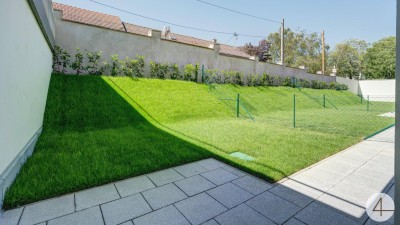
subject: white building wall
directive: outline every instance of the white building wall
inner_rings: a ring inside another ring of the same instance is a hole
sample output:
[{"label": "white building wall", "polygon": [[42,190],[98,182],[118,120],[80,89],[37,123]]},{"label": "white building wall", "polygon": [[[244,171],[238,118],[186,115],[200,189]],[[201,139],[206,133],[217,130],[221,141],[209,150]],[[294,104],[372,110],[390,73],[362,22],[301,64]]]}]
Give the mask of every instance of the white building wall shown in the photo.
[{"label": "white building wall", "polygon": [[9,186],[19,169],[19,167],[27,156],[26,151],[32,151],[36,139],[41,130],[50,77],[52,69],[52,54],[49,46],[39,26],[27,0],[15,0],[11,1],[0,1],[0,27],[2,28],[0,46],[2,53],[0,57],[0,179],[0,208],[5,189]]}]

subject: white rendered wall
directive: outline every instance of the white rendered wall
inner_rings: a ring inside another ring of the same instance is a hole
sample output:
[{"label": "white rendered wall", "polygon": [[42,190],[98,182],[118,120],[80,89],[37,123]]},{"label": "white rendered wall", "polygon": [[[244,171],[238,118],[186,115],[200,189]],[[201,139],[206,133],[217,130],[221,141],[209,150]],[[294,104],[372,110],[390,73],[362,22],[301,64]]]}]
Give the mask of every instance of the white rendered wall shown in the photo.
[{"label": "white rendered wall", "polygon": [[12,1],[0,1],[0,23],[2,30],[1,35],[0,48],[2,52],[0,58],[0,176],[7,169],[18,155],[42,126],[44,112],[48,89],[52,68],[52,56],[51,51],[31,9],[27,0],[14,0]]},{"label": "white rendered wall", "polygon": [[394,80],[360,80],[359,83],[360,94],[365,98],[369,98],[367,97],[370,96],[370,100],[377,101],[389,101],[393,102],[395,100],[394,98],[396,90],[396,80],[392,79]]}]

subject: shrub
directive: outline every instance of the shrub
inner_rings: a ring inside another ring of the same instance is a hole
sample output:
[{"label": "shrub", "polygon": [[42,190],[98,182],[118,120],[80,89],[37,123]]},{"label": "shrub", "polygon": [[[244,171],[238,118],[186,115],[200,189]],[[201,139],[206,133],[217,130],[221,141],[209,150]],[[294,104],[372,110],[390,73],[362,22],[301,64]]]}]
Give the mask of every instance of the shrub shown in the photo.
[{"label": "shrub", "polygon": [[179,67],[177,64],[171,64],[169,67],[169,72],[168,70],[170,78],[170,79],[175,80],[180,78],[180,74]]},{"label": "shrub", "polygon": [[99,65],[99,62],[102,56],[102,51],[94,52],[93,53],[86,50],[85,49],[88,62],[88,63],[86,67],[86,70],[89,74],[94,75],[100,75],[102,71]]},{"label": "shrub", "polygon": [[84,57],[82,53],[79,48],[76,48],[75,60],[72,64],[71,66],[73,70],[76,70],[76,74],[78,75],[82,73],[84,70],[85,69],[83,65],[83,61]]},{"label": "shrub", "polygon": [[333,89],[331,90],[336,89],[336,83],[334,82],[330,82],[329,85],[329,89]]},{"label": "shrub", "polygon": [[150,61],[150,77],[152,78],[156,78],[158,76],[159,64],[153,61]]},{"label": "shrub", "polygon": [[54,72],[59,73],[66,73],[67,68],[70,66],[70,55],[67,51],[56,45],[53,50],[52,52],[53,54],[53,63],[52,67]]},{"label": "shrub", "polygon": [[344,84],[342,84],[336,83],[336,90],[348,90],[348,86]]},{"label": "shrub", "polygon": [[266,73],[262,73],[264,74],[260,77],[259,81],[261,86],[271,86],[272,80],[271,81],[271,76]]},{"label": "shrub", "polygon": [[282,86],[283,80],[283,78],[279,76],[274,76],[272,79],[271,85],[274,86]]},{"label": "shrub", "polygon": [[167,64],[158,63],[154,61],[151,61],[150,64],[150,75],[152,78],[156,78],[165,79],[167,73],[169,73],[169,65]]},{"label": "shrub", "polygon": [[310,88],[311,86],[311,82],[305,79],[300,79],[299,83],[300,87],[305,88]]},{"label": "shrub", "polygon": [[128,57],[127,56],[124,63],[125,69],[124,67],[125,72],[123,73],[127,76],[136,77],[141,77],[143,76],[144,66],[144,57],[142,56],[137,55],[136,58],[137,59],[131,59]]},{"label": "shrub", "polygon": [[183,79],[187,81],[197,81],[198,74],[199,68],[199,64],[194,65],[192,64],[188,64],[184,66],[184,74]]},{"label": "shrub", "polygon": [[283,78],[283,80],[281,84],[283,86],[290,86],[291,88],[292,84],[291,78],[286,76],[287,77]]},{"label": "shrub", "polygon": [[119,66],[120,62],[119,57],[117,54],[113,54],[112,56],[111,54],[110,60],[110,64],[109,66],[111,75],[113,76],[117,76],[120,72],[120,64]]},{"label": "shrub", "polygon": [[258,74],[248,74],[247,78],[248,80],[248,86],[259,86],[260,84],[258,77]]},{"label": "shrub", "polygon": [[217,69],[206,69],[205,72],[205,82],[210,83],[215,83],[219,84],[222,83],[221,75],[219,74]]}]

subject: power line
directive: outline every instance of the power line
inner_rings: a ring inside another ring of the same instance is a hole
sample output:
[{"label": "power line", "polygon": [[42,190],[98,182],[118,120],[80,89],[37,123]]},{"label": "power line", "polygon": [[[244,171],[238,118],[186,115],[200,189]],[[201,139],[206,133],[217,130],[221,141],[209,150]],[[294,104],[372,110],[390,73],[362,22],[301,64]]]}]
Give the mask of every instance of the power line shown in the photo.
[{"label": "power line", "polygon": [[[90,1],[97,4],[116,10],[129,14],[144,18],[150,20],[179,27],[188,29],[195,30],[212,33],[225,34],[233,35],[236,32],[229,32],[210,30],[201,28],[197,28],[178,24],[153,18],[139,14],[122,9],[109,5],[93,0],[88,0]],[[258,35],[254,35],[244,34],[237,33],[237,35],[248,37],[254,37],[261,38],[265,38],[265,36]]]},{"label": "power line", "polygon": [[231,9],[218,5],[204,1],[200,0],[196,0],[199,2],[215,7],[223,9],[229,11],[239,14],[244,15],[250,17],[259,19],[271,22],[276,23],[282,24],[282,22],[274,20],[261,17],[252,15],[250,14],[245,13],[235,10]]}]

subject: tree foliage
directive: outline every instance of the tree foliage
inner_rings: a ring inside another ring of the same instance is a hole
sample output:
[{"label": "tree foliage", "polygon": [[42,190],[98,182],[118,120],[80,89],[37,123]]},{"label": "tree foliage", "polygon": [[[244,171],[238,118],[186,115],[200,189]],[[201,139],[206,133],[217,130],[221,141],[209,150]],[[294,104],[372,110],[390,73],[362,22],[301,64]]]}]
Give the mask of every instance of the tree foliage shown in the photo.
[{"label": "tree foliage", "polygon": [[[315,73],[321,69],[322,55],[322,41],[321,37],[318,33],[314,33],[308,34],[303,30],[293,31],[289,28],[284,30],[285,42],[285,46],[284,50],[285,54],[285,65],[293,67],[306,66],[309,73]],[[270,34],[267,38],[267,42],[271,43],[270,50],[271,57],[273,62],[277,62],[280,61],[281,37],[280,32],[276,32]],[[329,45],[324,44],[326,51],[329,51]]]},{"label": "tree foliage", "polygon": [[395,76],[396,39],[395,37],[388,37],[380,40],[372,44],[371,48],[368,48],[365,54],[364,61],[364,74],[367,79],[393,79]]},{"label": "tree foliage", "polygon": [[329,62],[328,62],[330,67],[336,66],[337,70],[337,75],[339,76],[353,78],[358,78],[359,74],[363,72],[363,58],[366,51],[368,47],[368,43],[363,40],[357,40],[353,39],[355,40],[350,40],[340,43],[336,45],[334,50],[330,53]]}]

